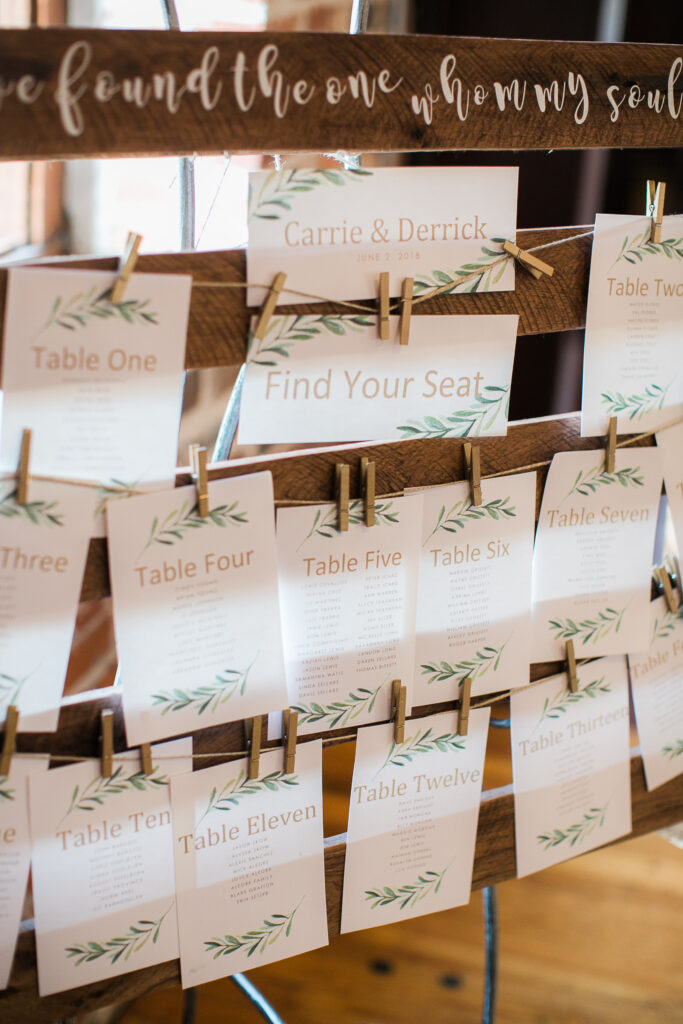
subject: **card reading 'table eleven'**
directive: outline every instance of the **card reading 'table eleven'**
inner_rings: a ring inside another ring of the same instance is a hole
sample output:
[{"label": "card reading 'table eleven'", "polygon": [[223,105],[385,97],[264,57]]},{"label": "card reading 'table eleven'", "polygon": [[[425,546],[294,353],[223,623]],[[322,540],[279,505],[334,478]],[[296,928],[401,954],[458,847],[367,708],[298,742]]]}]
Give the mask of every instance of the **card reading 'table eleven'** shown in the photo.
[{"label": "card reading 'table eleven'", "polygon": [[560,453],[554,456],[546,481],[537,530],[532,570],[532,661],[560,660],[566,656],[566,642],[572,639],[578,656],[585,657],[622,653],[646,647],[649,640],[649,606],[651,571],[662,478],[660,455],[656,448],[625,448],[615,452],[615,472],[609,473],[604,469],[605,452],[600,450]]},{"label": "card reading 'table eleven'", "polygon": [[272,478],[268,472],[209,483],[209,515],[199,517],[195,487],[159,492],[115,503],[109,509],[109,545],[115,627],[128,743],[134,745],[287,707],[281,639],[274,528]]}]

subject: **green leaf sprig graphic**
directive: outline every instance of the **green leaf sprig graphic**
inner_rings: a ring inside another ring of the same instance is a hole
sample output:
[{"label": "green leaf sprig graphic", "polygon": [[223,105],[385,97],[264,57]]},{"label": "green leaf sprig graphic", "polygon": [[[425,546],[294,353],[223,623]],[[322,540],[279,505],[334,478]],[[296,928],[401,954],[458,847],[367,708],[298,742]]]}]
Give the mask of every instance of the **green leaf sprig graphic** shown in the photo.
[{"label": "green leaf sprig graphic", "polygon": [[516,507],[509,504],[511,500],[509,496],[504,498],[497,498],[478,506],[473,505],[468,497],[457,502],[447,511],[445,505],[441,507],[435,526],[424,542],[423,547],[437,533],[441,531],[455,533],[464,528],[468,522],[489,518],[497,521],[517,517]]},{"label": "green leaf sprig graphic", "polygon": [[226,669],[221,673],[217,673],[213,682],[188,689],[176,688],[160,691],[151,695],[155,705],[162,705],[162,715],[172,712],[183,711],[190,708],[200,715],[207,711],[213,714],[237,692],[243,695],[246,690],[249,673],[256,659],[244,670]]},{"label": "green leaf sprig graphic", "polygon": [[572,692],[566,687],[560,690],[553,696],[545,699],[541,715],[536,728],[546,719],[557,719],[567,712],[569,706],[586,699],[596,699],[600,694],[612,692],[610,684],[605,681],[605,676],[592,681],[583,686],[580,686],[576,692]]},{"label": "green leaf sprig graphic", "polygon": [[34,525],[55,526],[63,526],[63,513],[57,512],[58,502],[34,501],[21,505],[16,502],[17,492],[15,488],[0,499],[0,517],[9,518],[25,518]]},{"label": "green leaf sprig graphic", "polygon": [[80,293],[65,301],[59,295],[55,300],[42,330],[55,326],[73,331],[86,325],[93,320],[119,319],[130,325],[158,325],[157,313],[149,311],[149,300],[125,299],[118,302],[111,302],[111,287],[100,292],[94,287],[84,293]]},{"label": "green leaf sprig graphic", "polygon": [[350,332],[358,332],[361,328],[373,326],[375,320],[367,315],[328,314],[317,316],[303,315],[274,317],[270,320],[264,337],[254,346],[255,339],[250,334],[247,363],[264,366],[276,366],[279,358],[289,358],[291,351],[297,341],[307,341],[316,336],[345,336]]},{"label": "green leaf sprig graphic", "polygon": [[609,803],[600,808],[592,808],[584,814],[580,821],[565,828],[557,828],[537,836],[537,842],[547,850],[558,846],[565,842],[572,847],[578,843],[582,843],[595,829],[603,827]]},{"label": "green leaf sprig graphic", "polygon": [[620,252],[612,267],[622,260],[634,265],[641,262],[649,255],[665,255],[668,259],[675,260],[683,259],[683,238],[661,240],[658,244],[650,240],[651,229],[649,225],[642,234],[635,235],[632,240],[627,235],[622,244]]},{"label": "green leaf sprig graphic", "polygon": [[206,808],[197,821],[195,829],[208,814],[214,811],[230,811],[237,806],[247,797],[268,791],[274,792],[299,785],[298,777],[294,774],[287,774],[282,771],[273,771],[268,774],[252,780],[247,778],[245,771],[241,769],[238,775],[229,781],[219,791],[217,787],[212,788]]},{"label": "green leaf sprig graphic", "polygon": [[398,903],[401,910],[414,907],[416,903],[433,893],[438,893],[444,877],[449,869],[448,867],[440,872],[430,870],[424,871],[415,882],[407,883],[397,888],[387,886],[370,889],[365,891],[365,900],[371,903],[372,909],[383,907]]},{"label": "green leaf sprig graphic", "polygon": [[214,960],[221,956],[226,956],[232,953],[246,950],[248,958],[257,952],[263,954],[267,948],[283,936],[286,938],[290,936],[295,915],[303,901],[288,915],[278,913],[272,914],[263,921],[262,925],[258,928],[250,930],[241,935],[226,935],[222,938],[214,938],[204,942],[206,953],[211,953]]},{"label": "green leaf sprig graphic", "polygon": [[10,785],[8,776],[0,776],[0,801],[4,800],[13,801],[15,800],[15,792]]},{"label": "green leaf sprig graphic", "polygon": [[145,775],[141,770],[126,776],[124,766],[119,764],[110,778],[98,777],[92,780],[83,788],[78,785],[74,787],[69,807],[61,819],[60,824],[71,814],[77,811],[91,812],[102,806],[110,798],[125,792],[136,791],[142,792],[168,785],[168,778],[156,766],[152,775]]},{"label": "green leaf sprig graphic", "polygon": [[221,505],[210,509],[207,518],[199,517],[198,504],[187,500],[178,508],[173,510],[162,520],[155,516],[152,522],[148,538],[142,550],[141,555],[152,545],[173,545],[190,531],[209,526],[223,528],[227,526],[239,526],[249,522],[246,511],[238,511],[239,504],[237,500],[229,505]]},{"label": "green leaf sprig graphic", "polygon": [[466,746],[465,740],[456,733],[447,732],[440,735],[434,735],[431,726],[400,743],[392,742],[390,750],[380,772],[389,765],[400,767],[405,767],[421,754],[438,752],[446,753],[456,750],[464,750]]},{"label": "green leaf sprig graphic", "polygon": [[407,424],[398,426],[398,430],[403,432],[405,438],[434,438],[478,436],[492,427],[502,410],[507,417],[509,400],[509,387],[488,385],[483,388],[484,393],[475,397],[474,402],[468,409],[458,410],[447,417],[426,416],[422,421],[410,420]]},{"label": "green leaf sprig graphic", "polygon": [[643,478],[640,474],[640,467],[625,467],[612,473],[607,472],[601,464],[588,470],[579,472],[571,488],[562,500],[564,500],[575,493],[584,496],[595,493],[600,487],[613,485],[617,483],[624,487],[641,487],[645,484]]},{"label": "green leaf sprig graphic", "polygon": [[454,678],[460,686],[465,679],[469,678],[473,680],[483,675],[490,669],[494,672],[498,669],[503,652],[509,640],[498,647],[485,646],[470,659],[465,659],[455,663],[444,661],[421,664],[422,674],[429,676],[427,680],[428,685],[437,682],[444,682]]},{"label": "green leaf sprig graphic", "polygon": [[[445,271],[440,269],[432,271],[431,275],[425,274],[415,280],[414,288],[417,295],[439,288],[442,294],[449,294],[460,288],[461,293],[485,292],[498,283],[506,269],[507,264],[512,257],[501,249],[492,249],[487,246],[481,246],[481,253],[479,257],[455,270]],[[502,238],[491,238],[490,241],[501,246],[506,240]]]},{"label": "green leaf sprig graphic", "polygon": [[618,415],[622,413],[628,413],[628,420],[640,420],[646,413],[656,410],[661,410],[664,406],[667,394],[673,383],[671,380],[665,387],[658,384],[653,384],[646,386],[643,392],[626,395],[618,391],[601,393],[601,402],[605,404],[610,415]]},{"label": "green leaf sprig graphic", "polygon": [[650,647],[656,640],[665,639],[675,630],[678,616],[667,609],[661,617],[656,616],[654,622],[652,636],[650,642]]},{"label": "green leaf sprig graphic", "polygon": [[292,709],[298,713],[299,724],[310,723],[325,723],[327,728],[343,727],[363,713],[371,714],[378,694],[384,684],[380,684],[376,689],[372,690],[365,687],[359,687],[354,691],[350,692],[346,698],[323,705],[317,702],[306,704],[292,705]]},{"label": "green leaf sprig graphic", "polygon": [[128,483],[115,478],[111,478],[107,484],[101,483],[97,492],[97,502],[94,515],[99,516],[104,512],[108,500],[112,499],[133,497],[138,493],[137,489],[140,482]]},{"label": "green leaf sprig graphic", "polygon": [[599,612],[595,618],[582,620],[577,622],[571,618],[549,620],[548,627],[555,635],[555,639],[564,641],[577,638],[582,644],[596,643],[613,630],[618,633],[627,605],[619,611],[612,608],[607,608]]},{"label": "green leaf sprig graphic", "polygon": [[36,669],[26,676],[21,678],[12,676],[8,674],[0,672],[0,704],[5,704],[9,705],[16,704],[18,700],[24,685]]},{"label": "green leaf sprig graphic", "polygon": [[344,186],[352,181],[371,176],[373,172],[363,168],[333,168],[311,170],[299,169],[273,171],[267,175],[258,191],[250,183],[248,220],[258,219],[265,220],[278,220],[283,216],[283,211],[290,212],[294,201],[298,195],[326,186]]},{"label": "green leaf sprig graphic", "polygon": [[[313,535],[329,539],[339,534],[338,519],[336,506],[332,506],[325,514],[321,509],[316,510],[310,530],[297,549],[297,552]],[[393,501],[375,503],[375,525],[390,525],[399,523],[399,512],[393,506]],[[364,506],[362,500],[353,500],[349,506],[349,525],[356,525],[364,522]]]},{"label": "green leaf sprig graphic", "polygon": [[140,951],[151,938],[154,945],[158,941],[162,924],[164,920],[172,908],[172,904],[159,920],[152,921],[143,919],[130,926],[123,935],[99,942],[91,941],[66,947],[65,952],[68,958],[75,960],[75,966],[79,966],[85,963],[89,963],[104,957],[114,964],[120,959],[128,961],[133,953]]},{"label": "green leaf sprig graphic", "polygon": [[661,752],[667,759],[672,760],[675,758],[683,755],[683,739],[678,739],[671,744],[664,746]]}]

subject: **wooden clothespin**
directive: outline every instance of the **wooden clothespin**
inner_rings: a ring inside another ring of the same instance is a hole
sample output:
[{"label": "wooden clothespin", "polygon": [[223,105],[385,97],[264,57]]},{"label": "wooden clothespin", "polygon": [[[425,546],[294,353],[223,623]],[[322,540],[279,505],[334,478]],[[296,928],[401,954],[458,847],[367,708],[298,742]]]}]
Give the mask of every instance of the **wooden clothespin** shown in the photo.
[{"label": "wooden clothespin", "polygon": [[533,275],[536,279],[540,279],[544,274],[550,277],[554,275],[554,268],[548,264],[534,256],[533,254],[522,249],[513,242],[506,240],[503,244],[503,250],[510,255],[526,270]]},{"label": "wooden clothespin", "polygon": [[376,525],[375,498],[375,481],[376,475],[375,471],[376,465],[374,461],[370,461],[368,457],[363,457],[360,464],[361,482],[362,493],[364,505],[364,521],[366,526],[370,527]]},{"label": "wooden clothespin", "polygon": [[248,758],[248,780],[258,779],[260,762],[261,744],[262,722],[261,715],[254,718],[245,720],[245,731],[247,740]]},{"label": "wooden clothespin", "polygon": [[410,329],[412,310],[414,283],[414,278],[404,278],[402,287],[400,325],[400,345],[405,346],[409,344]]},{"label": "wooden clothespin", "polygon": [[651,217],[651,222],[650,241],[657,244],[661,243],[661,231],[664,209],[666,183],[662,181],[658,182],[648,179],[646,187],[646,216]]},{"label": "wooden clothespin", "polygon": [[672,614],[678,615],[678,602],[674,593],[669,573],[665,567],[654,567],[654,575],[663,593],[666,602],[667,608]]},{"label": "wooden clothespin", "polygon": [[30,455],[32,432],[30,429],[24,429],[22,435],[17,473],[16,503],[19,505],[26,505],[28,501],[29,471]]},{"label": "wooden clothespin", "polygon": [[350,470],[348,464],[342,463],[337,463],[335,467],[335,498],[337,505],[337,523],[339,532],[346,532],[349,528],[349,505],[350,483]]},{"label": "wooden clothespin", "polygon": [[389,285],[389,272],[381,272],[379,278],[379,334],[380,340],[385,341],[389,340],[390,334],[390,325],[389,308],[390,304]]},{"label": "wooden clothespin", "polygon": [[8,777],[10,773],[12,757],[16,749],[16,738],[19,716],[19,711],[16,705],[10,705],[7,707],[4,731],[2,753],[0,756],[0,777]]},{"label": "wooden clothespin", "polygon": [[113,736],[114,714],[111,710],[103,710],[101,713],[101,777],[105,779],[111,778],[113,774]]},{"label": "wooden clothespin", "polygon": [[392,699],[391,718],[394,724],[394,744],[403,744],[405,737],[406,688],[406,686],[401,684],[401,679],[396,679],[392,681]]},{"label": "wooden clothespin", "polygon": [[286,708],[283,712],[283,722],[282,727],[284,747],[284,770],[285,774],[292,774],[295,769],[295,765],[298,725],[298,712]]},{"label": "wooden clothespin", "polygon": [[142,774],[146,776],[152,775],[154,771],[154,767],[153,763],[151,745],[150,743],[144,743],[140,745],[141,765]]},{"label": "wooden clothespin", "polygon": [[471,500],[471,504],[476,507],[482,504],[480,464],[480,453],[479,446],[474,446],[469,442],[465,442],[463,448],[468,478],[470,483]]},{"label": "wooden clothespin", "polygon": [[458,715],[458,735],[462,736],[466,736],[468,732],[468,723],[470,711],[471,693],[471,686],[472,682],[471,677],[467,677],[462,683],[460,698],[460,705]]},{"label": "wooden clothespin", "polygon": [[605,472],[610,473],[615,473],[615,456],[617,436],[617,417],[610,417],[608,422],[607,443],[605,453]]},{"label": "wooden clothespin", "polygon": [[679,607],[683,599],[683,588],[681,580],[681,570],[679,560],[677,556],[668,556],[666,560],[669,572],[673,582],[673,585],[678,592],[678,599]]},{"label": "wooden clothespin", "polygon": [[260,340],[264,338],[268,327],[269,322],[277,306],[281,293],[284,288],[286,282],[287,276],[284,272],[279,272],[274,279],[269,292],[263,305],[255,328],[253,333],[253,337]]},{"label": "wooden clothespin", "polygon": [[207,518],[209,514],[209,506],[207,460],[207,452],[206,448],[198,444],[193,444],[189,446],[189,452],[192,476],[197,490],[197,495],[198,513],[201,518]]},{"label": "wooden clothespin", "polygon": [[117,278],[111,290],[110,299],[111,303],[119,303],[123,300],[126,287],[130,277],[134,270],[137,261],[139,248],[142,241],[142,236],[133,232],[129,232],[125,248],[119,263]]},{"label": "wooden clothespin", "polygon": [[573,639],[566,642],[566,659],[568,682],[570,693],[577,693],[578,689],[578,684],[576,666],[576,662]]}]

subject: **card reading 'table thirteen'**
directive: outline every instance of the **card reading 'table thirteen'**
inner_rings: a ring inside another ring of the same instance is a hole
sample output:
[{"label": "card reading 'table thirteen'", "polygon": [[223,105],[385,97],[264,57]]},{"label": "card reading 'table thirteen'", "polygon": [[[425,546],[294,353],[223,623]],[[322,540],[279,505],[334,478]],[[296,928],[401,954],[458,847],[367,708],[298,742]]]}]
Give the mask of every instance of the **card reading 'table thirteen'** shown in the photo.
[{"label": "card reading 'table thirteen'", "polygon": [[532,661],[562,660],[566,655],[566,642],[571,639],[580,657],[622,653],[646,647],[649,640],[649,605],[651,570],[662,478],[660,455],[656,448],[627,448],[616,451],[614,473],[605,472],[603,451],[562,452],[554,456],[546,481],[537,530],[532,571]]},{"label": "card reading 'table thirteen'", "polygon": [[115,626],[128,745],[185,733],[195,729],[270,712],[287,706],[279,612],[274,529],[272,478],[268,472],[209,483],[209,515],[204,519],[199,516],[194,486],[165,491],[113,503],[109,510],[109,549]]},{"label": "card reading 'table thirteen'", "polygon": [[362,501],[351,502],[348,531],[338,531],[336,505],[279,509],[277,517],[277,542],[285,663],[290,706],[298,712],[299,732],[308,733],[389,719],[393,679],[400,678],[407,687],[407,701],[410,708],[413,664],[415,612],[421,521],[421,494],[376,501],[376,525],[365,526]]}]

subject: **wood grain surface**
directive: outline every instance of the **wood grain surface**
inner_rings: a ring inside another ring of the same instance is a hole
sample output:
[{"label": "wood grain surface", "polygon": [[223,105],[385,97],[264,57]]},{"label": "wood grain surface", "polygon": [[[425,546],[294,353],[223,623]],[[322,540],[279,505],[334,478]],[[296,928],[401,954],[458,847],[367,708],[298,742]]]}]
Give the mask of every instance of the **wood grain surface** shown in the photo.
[{"label": "wood grain surface", "polygon": [[[0,34],[0,61],[3,71],[3,100],[0,109],[0,156],[5,159],[66,158],[180,153],[373,151],[674,146],[681,143],[681,46],[658,44],[562,42],[427,36],[344,35],[317,33],[183,33],[70,29],[4,30]],[[504,93],[518,81],[519,95]]]}]

